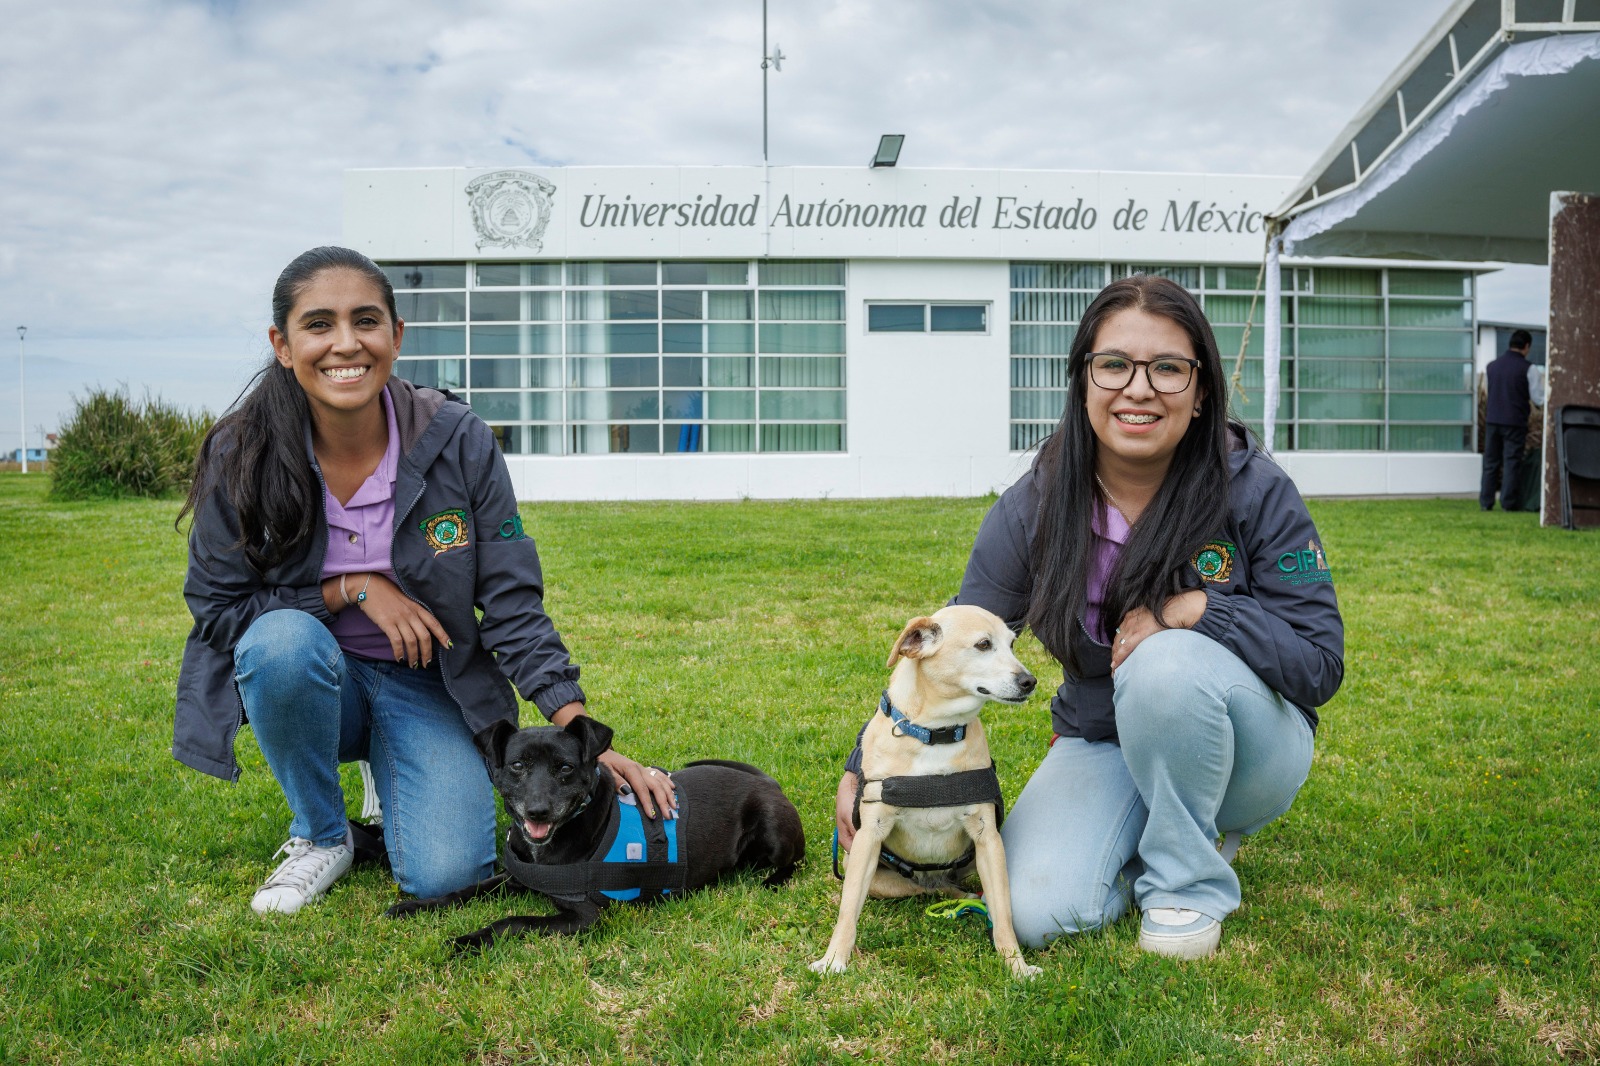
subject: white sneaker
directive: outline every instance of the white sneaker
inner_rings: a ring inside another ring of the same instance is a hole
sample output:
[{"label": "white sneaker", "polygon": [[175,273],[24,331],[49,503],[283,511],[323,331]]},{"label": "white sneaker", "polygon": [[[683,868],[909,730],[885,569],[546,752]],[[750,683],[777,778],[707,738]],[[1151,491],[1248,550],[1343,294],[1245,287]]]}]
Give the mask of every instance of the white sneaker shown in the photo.
[{"label": "white sneaker", "polygon": [[1194,959],[1206,957],[1216,950],[1220,942],[1221,922],[1192,909],[1180,908],[1152,908],[1145,911],[1141,920],[1139,943],[1141,949],[1165,956],[1182,959]]},{"label": "white sneaker", "polygon": [[251,908],[259,914],[275,913],[294,914],[306,904],[320,898],[336,880],[352,867],[354,848],[347,828],[345,843],[331,847],[317,847],[308,839],[292,838],[283,845],[275,855],[288,853],[286,859],[278,866],[252,899]]}]

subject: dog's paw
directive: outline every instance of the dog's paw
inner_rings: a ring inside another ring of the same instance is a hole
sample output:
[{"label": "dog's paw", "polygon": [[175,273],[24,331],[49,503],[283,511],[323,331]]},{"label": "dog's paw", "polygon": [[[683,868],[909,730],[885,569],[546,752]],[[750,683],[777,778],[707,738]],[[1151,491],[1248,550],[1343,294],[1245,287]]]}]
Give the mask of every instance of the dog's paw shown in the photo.
[{"label": "dog's paw", "polygon": [[422,912],[428,909],[420,899],[411,899],[397,902],[385,911],[385,916],[394,919],[406,917]]},{"label": "dog's paw", "polygon": [[1031,980],[1041,975],[1043,971],[1041,967],[1025,963],[1019,959],[1010,964],[1013,977],[1019,980]]},{"label": "dog's paw", "polygon": [[480,953],[494,941],[492,936],[481,931],[452,938],[449,942],[449,947],[452,954],[457,955],[474,955]]},{"label": "dog's paw", "polygon": [[847,968],[847,962],[830,954],[809,964],[809,968],[815,973],[844,973]]}]

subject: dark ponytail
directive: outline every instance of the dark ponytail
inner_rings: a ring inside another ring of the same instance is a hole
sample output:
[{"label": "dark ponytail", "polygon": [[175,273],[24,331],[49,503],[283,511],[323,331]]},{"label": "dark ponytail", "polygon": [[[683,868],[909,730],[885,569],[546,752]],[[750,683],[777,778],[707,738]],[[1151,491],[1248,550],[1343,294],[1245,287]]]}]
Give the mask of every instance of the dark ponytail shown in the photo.
[{"label": "dark ponytail", "polygon": [[1061,421],[1042,446],[1036,465],[1041,485],[1039,527],[1031,549],[1033,584],[1027,621],[1042,645],[1075,676],[1083,673],[1073,638],[1087,607],[1088,582],[1095,555],[1096,537],[1091,528],[1098,495],[1095,477],[1098,442],[1086,411],[1087,361],[1101,324],[1113,314],[1132,307],[1169,319],[1184,329],[1201,364],[1196,373],[1207,397],[1176,449],[1163,483],[1132,529],[1106,588],[1102,617],[1112,626],[1134,607],[1145,606],[1160,620],[1165,600],[1181,591],[1180,573],[1192,554],[1216,533],[1228,507],[1228,388],[1212,329],[1192,295],[1173,281],[1149,275],[1137,275],[1109,284],[1086,309],[1070,349],[1068,394]]},{"label": "dark ponytail", "polygon": [[[305,436],[311,416],[305,394],[292,372],[273,357],[255,375],[203,440],[189,494],[178,516],[179,523],[214,491],[220,491],[238,516],[239,538],[229,549],[243,548],[249,565],[260,575],[303,550],[313,534],[319,510],[319,484],[306,451]],[[392,282],[367,256],[348,248],[325,246],[308,250],[289,263],[279,276],[272,292],[272,318],[280,334],[287,334],[289,316],[299,296],[318,274],[331,269],[352,269],[380,288],[393,323],[399,321]]]}]

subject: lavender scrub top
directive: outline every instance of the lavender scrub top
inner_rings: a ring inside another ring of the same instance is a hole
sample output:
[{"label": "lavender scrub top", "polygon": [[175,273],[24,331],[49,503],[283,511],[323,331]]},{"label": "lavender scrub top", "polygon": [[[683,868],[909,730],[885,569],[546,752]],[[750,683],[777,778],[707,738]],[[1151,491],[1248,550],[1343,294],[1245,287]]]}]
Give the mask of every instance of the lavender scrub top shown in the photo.
[{"label": "lavender scrub top", "polygon": [[1097,500],[1092,519],[1092,530],[1095,535],[1094,557],[1090,573],[1085,614],[1085,624],[1090,637],[1103,644],[1110,644],[1110,633],[1106,630],[1102,610],[1107,586],[1112,572],[1130,533],[1130,527],[1119,511]]},{"label": "lavender scrub top", "polygon": [[[388,444],[377,468],[344,505],[325,489],[324,503],[329,535],[321,577],[325,579],[346,574],[356,575],[345,584],[349,597],[353,602],[368,573],[379,573],[395,581],[391,555],[393,535],[394,495],[399,453],[399,432],[387,390],[379,392],[387,423]],[[338,611],[331,630],[343,652],[370,659],[393,661],[395,656],[387,635],[357,607],[353,606]]]}]

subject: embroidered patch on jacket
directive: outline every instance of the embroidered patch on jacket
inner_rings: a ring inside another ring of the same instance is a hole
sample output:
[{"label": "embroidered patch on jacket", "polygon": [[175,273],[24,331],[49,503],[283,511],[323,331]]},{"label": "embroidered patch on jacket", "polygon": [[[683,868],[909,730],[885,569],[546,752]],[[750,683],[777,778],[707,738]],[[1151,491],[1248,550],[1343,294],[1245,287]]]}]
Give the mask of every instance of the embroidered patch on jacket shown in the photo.
[{"label": "embroidered patch on jacket", "polygon": [[516,540],[527,539],[519,512],[504,521],[498,526],[498,535],[505,540]]},{"label": "embroidered patch on jacket", "polygon": [[1277,558],[1276,566],[1280,574],[1279,580],[1295,585],[1332,581],[1331,574],[1322,546],[1314,539],[1310,539],[1305,548],[1284,553]]},{"label": "embroidered patch on jacket", "polygon": [[463,509],[450,509],[431,516],[420,523],[420,528],[436,556],[446,551],[467,546],[469,542],[467,520]]},{"label": "embroidered patch on jacket", "polygon": [[1192,564],[1204,581],[1215,583],[1223,583],[1229,580],[1232,569],[1235,546],[1230,542],[1220,540],[1207,543],[1200,548],[1191,559]]}]

